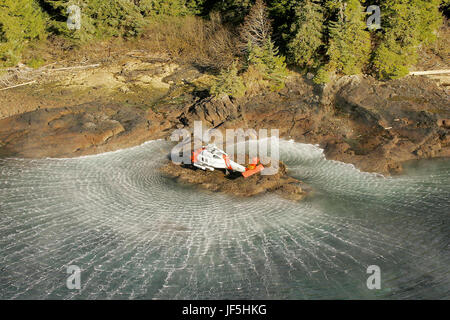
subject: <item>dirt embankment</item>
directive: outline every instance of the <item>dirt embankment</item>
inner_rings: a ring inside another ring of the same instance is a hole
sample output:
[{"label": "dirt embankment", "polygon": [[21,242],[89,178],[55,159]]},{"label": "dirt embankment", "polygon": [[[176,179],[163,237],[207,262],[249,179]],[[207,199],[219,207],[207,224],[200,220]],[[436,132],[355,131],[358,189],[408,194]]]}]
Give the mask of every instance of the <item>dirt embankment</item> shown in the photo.
[{"label": "dirt embankment", "polygon": [[0,76],[0,119],[35,110],[74,106],[93,102],[103,105],[116,102],[124,107],[150,108],[153,104],[166,95],[171,86],[171,81],[165,78],[175,75],[180,68],[178,64],[171,62],[169,58],[163,55],[154,55],[137,51],[131,51],[126,54],[106,61],[77,62],[73,61],[69,64],[57,63],[48,65],[35,70],[24,65],[10,69]]},{"label": "dirt embankment", "polygon": [[[169,136],[174,128],[191,127],[194,120],[202,120],[205,126],[216,127],[221,130],[229,128],[278,129],[282,138],[293,139],[299,142],[320,144],[324,149],[328,158],[352,163],[362,170],[389,173],[400,171],[402,162],[407,160],[450,156],[450,107],[448,91],[429,79],[422,77],[412,77],[386,82],[379,82],[369,77],[352,76],[338,79],[323,88],[315,86],[309,81],[299,76],[292,76],[285,89],[279,92],[264,92],[258,95],[236,99],[214,99],[208,96],[205,83],[210,76],[192,66],[176,66],[166,62],[151,60],[144,54],[140,57],[130,57],[113,65],[68,74],[52,82],[45,82],[39,85],[2,91],[0,98],[3,113],[15,115],[0,120],[0,155],[5,156],[30,157],[67,157],[98,153],[136,145],[144,141]],[[21,103],[26,106],[15,113],[9,106]],[[56,104],[46,103],[55,96],[61,97]]]}]

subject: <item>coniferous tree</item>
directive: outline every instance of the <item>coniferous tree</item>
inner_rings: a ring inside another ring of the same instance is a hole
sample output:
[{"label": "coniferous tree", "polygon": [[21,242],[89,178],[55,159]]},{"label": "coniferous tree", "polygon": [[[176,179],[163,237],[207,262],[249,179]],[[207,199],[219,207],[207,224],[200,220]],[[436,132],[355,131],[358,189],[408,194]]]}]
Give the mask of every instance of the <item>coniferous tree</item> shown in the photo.
[{"label": "coniferous tree", "polygon": [[447,18],[450,18],[450,0],[442,0],[442,2],[440,6],[440,9]]},{"label": "coniferous tree", "polygon": [[263,79],[268,80],[271,85],[272,89],[277,90],[283,88],[285,83],[285,79],[288,74],[285,61],[285,57],[281,56],[269,36],[262,48],[256,45],[248,44],[248,53],[246,61],[246,67],[247,69],[251,68],[259,73],[259,74]]},{"label": "coniferous tree", "polygon": [[220,12],[223,17],[223,20],[228,23],[236,24],[240,24],[244,18],[248,13],[254,2],[254,0],[222,0],[220,1],[205,1],[204,5],[209,12],[215,11]]},{"label": "coniferous tree", "polygon": [[219,97],[223,95],[238,97],[243,96],[245,92],[245,86],[241,78],[238,74],[237,62],[235,60],[229,68],[222,70],[212,86],[210,91],[213,96]]},{"label": "coniferous tree", "polygon": [[30,40],[45,38],[46,34],[45,29],[45,19],[42,12],[34,0],[2,0],[0,3],[0,65],[5,65],[7,66],[16,64],[19,60],[23,49]]},{"label": "coniferous tree", "polygon": [[268,6],[269,14],[273,22],[274,33],[274,37],[278,42],[279,45],[283,47],[287,51],[286,47],[290,40],[295,36],[293,28],[292,28],[295,23],[297,19],[297,14],[296,9],[302,4],[304,0],[272,0],[268,2]]},{"label": "coniferous tree", "polygon": [[245,47],[242,45],[244,51],[246,55],[246,62],[247,70],[249,67],[258,72],[261,77],[270,82],[273,89],[279,89],[284,87],[284,81],[287,75],[285,57],[279,55],[279,50],[275,45],[271,38],[271,33],[272,29],[271,22],[268,16],[268,11],[266,6],[262,0],[257,0],[246,17],[242,25],[240,34],[242,42],[246,41]]},{"label": "coniferous tree", "polygon": [[262,74],[266,74],[266,66],[263,59],[264,53],[262,48],[253,44],[250,42],[248,42],[246,52],[247,52],[245,64],[245,68],[247,69],[251,66],[257,71]]},{"label": "coniferous tree", "polygon": [[337,71],[347,75],[357,74],[361,72],[363,67],[368,63],[370,56],[371,44],[369,31],[366,31],[365,16],[364,10],[359,0],[350,0],[342,2],[338,9],[337,22],[330,22],[329,33],[329,43],[327,53],[329,57],[329,69]]},{"label": "coniferous tree", "polygon": [[386,0],[381,4],[384,18],[382,24],[384,30],[384,34],[379,45],[374,54],[373,64],[377,74],[380,79],[393,79],[402,77],[408,74],[410,66],[416,62],[418,56],[417,52],[420,45],[430,43],[436,39],[435,32],[442,22],[442,14],[438,11],[442,0]]},{"label": "coniferous tree", "polygon": [[189,14],[191,11],[197,9],[193,6],[197,4],[190,1],[180,0],[140,0],[138,6],[144,16],[166,15],[175,16],[180,16]]},{"label": "coniferous tree", "polygon": [[[138,7],[131,0],[112,0],[108,1],[100,0],[42,0],[52,20],[51,29],[55,33],[64,35],[71,38],[83,40],[88,40],[94,38],[106,38],[114,36],[135,36],[140,32],[145,24],[143,17]],[[70,30],[67,26],[67,21],[68,15],[67,8],[72,5],[76,5],[80,7],[81,11],[81,30]]]},{"label": "coniferous tree", "polygon": [[287,45],[288,49],[288,53],[291,61],[301,67],[308,68],[316,66],[320,61],[320,48],[324,45],[323,36],[325,28],[325,20],[322,7],[319,4],[312,0],[306,0],[296,7],[296,19],[290,30],[294,35]]},{"label": "coniferous tree", "polygon": [[269,36],[264,46],[262,53],[263,53],[262,60],[267,70],[267,78],[271,81],[273,89],[277,90],[283,88],[285,83],[285,79],[288,73],[287,70],[284,56],[279,55],[279,50],[275,46],[273,42]]}]

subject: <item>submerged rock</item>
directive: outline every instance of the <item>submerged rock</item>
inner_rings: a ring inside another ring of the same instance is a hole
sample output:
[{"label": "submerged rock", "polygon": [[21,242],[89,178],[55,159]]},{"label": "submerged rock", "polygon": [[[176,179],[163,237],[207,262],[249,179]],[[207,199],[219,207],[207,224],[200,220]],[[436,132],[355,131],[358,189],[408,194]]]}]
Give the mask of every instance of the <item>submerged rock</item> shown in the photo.
[{"label": "submerged rock", "polygon": [[208,171],[204,171],[189,165],[178,165],[170,162],[160,169],[164,174],[177,179],[177,181],[199,186],[199,187],[216,192],[220,192],[241,197],[250,197],[269,192],[273,192],[287,199],[297,201],[302,199],[307,194],[300,185],[302,182],[287,175],[287,170],[284,164],[280,161],[278,173],[271,175],[266,175],[256,174],[247,178],[238,173],[234,173],[227,175],[223,170]]}]

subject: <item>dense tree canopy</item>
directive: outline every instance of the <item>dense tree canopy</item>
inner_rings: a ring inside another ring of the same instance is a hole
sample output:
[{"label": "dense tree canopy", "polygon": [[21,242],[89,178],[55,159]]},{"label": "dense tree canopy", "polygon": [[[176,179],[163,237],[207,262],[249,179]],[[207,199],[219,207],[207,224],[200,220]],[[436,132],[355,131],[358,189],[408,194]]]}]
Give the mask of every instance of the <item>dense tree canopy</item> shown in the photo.
[{"label": "dense tree canopy", "polygon": [[21,52],[27,42],[34,39],[45,38],[45,22],[43,14],[36,2],[29,0],[0,0],[0,64],[9,65],[13,65],[19,61]]},{"label": "dense tree canopy", "polygon": [[324,46],[325,22],[324,11],[320,4],[312,0],[306,0],[295,7],[295,19],[291,26],[291,38],[287,44],[289,57],[292,62],[303,68],[308,68],[317,66],[321,60],[321,54],[320,49]]},{"label": "dense tree canopy", "polygon": [[[242,0],[108,0],[0,0],[0,65],[13,65],[20,61],[22,51],[30,42],[45,39],[48,34],[83,42],[101,38],[118,37],[134,37],[140,34],[148,23],[159,16],[188,16],[195,15],[207,20],[213,15],[221,15],[221,23],[233,33],[240,36],[243,51],[247,50],[250,42],[254,56],[260,55],[257,50],[272,50],[273,57],[285,56],[288,63],[307,71],[317,73],[316,81],[320,83],[327,80],[331,74],[355,74],[369,71],[383,80],[404,76],[416,61],[420,47],[435,41],[436,31],[442,23],[442,14],[449,14],[450,0]],[[382,13],[381,30],[368,30],[366,24],[367,14],[365,10],[368,5],[379,5]],[[67,9],[71,4],[81,7],[82,26],[78,31],[67,27],[68,13]]]},{"label": "dense tree canopy", "polygon": [[435,32],[442,22],[442,16],[439,10],[440,0],[385,0],[380,4],[384,17],[382,21],[382,25],[384,32],[378,47],[375,51],[374,60],[373,62],[378,76],[383,79],[398,78],[408,74],[409,66],[416,62],[418,49],[422,44],[426,44],[434,41],[436,37]]},{"label": "dense tree canopy", "polygon": [[328,51],[330,70],[335,70],[344,74],[349,75],[361,73],[362,68],[369,63],[371,42],[370,41],[370,36],[365,23],[365,15],[359,0],[350,0],[341,4],[337,9],[338,21],[330,21],[329,32],[329,40]]}]

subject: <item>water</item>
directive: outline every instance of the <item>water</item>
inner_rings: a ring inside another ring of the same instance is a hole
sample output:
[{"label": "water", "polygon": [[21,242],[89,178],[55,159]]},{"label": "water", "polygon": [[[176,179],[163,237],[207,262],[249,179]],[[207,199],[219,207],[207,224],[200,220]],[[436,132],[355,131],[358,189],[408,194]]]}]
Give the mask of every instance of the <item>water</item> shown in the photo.
[{"label": "water", "polygon": [[[450,160],[425,161],[411,164],[404,176],[391,178],[360,172],[350,165],[326,160],[320,149],[313,146],[284,141],[280,145],[282,158],[290,169],[290,175],[300,178],[314,188],[315,192],[299,204],[272,195],[265,195],[250,199],[239,199],[178,184],[160,174],[158,169],[171,147],[164,141],[154,141],[132,149],[83,158],[32,160],[10,159],[0,161],[0,299],[250,299],[374,299],[450,298]],[[66,289],[67,268],[70,264],[81,267],[81,290]],[[381,290],[369,290],[366,285],[368,265],[378,265],[381,270]]]}]

